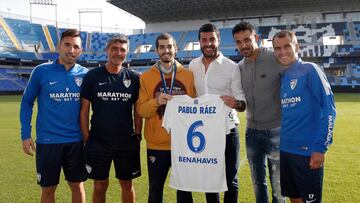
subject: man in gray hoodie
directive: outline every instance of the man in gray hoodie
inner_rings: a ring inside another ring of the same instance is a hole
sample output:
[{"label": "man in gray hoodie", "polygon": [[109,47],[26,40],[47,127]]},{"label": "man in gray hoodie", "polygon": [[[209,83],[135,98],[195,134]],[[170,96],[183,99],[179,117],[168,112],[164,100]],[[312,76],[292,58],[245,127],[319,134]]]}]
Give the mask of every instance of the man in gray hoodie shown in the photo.
[{"label": "man in gray hoodie", "polygon": [[259,48],[258,43],[259,38],[254,27],[249,23],[245,22],[241,22],[233,28],[232,34],[237,47],[240,53],[244,57],[239,63],[242,86],[245,92],[247,117],[246,142],[247,159],[249,163],[256,200],[257,203],[268,203],[269,201],[266,177],[266,159],[268,164],[270,178],[272,189],[272,203],[285,202],[285,200],[281,195],[280,182],[280,168],[279,153],[281,112],[280,111],[280,86],[281,68],[277,63],[274,56],[273,51],[265,48]]}]

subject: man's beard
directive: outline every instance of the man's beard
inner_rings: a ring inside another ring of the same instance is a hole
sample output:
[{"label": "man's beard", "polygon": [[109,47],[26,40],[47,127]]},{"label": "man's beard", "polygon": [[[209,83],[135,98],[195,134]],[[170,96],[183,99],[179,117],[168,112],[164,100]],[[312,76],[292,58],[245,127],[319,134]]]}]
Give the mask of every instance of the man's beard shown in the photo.
[{"label": "man's beard", "polygon": [[[205,47],[201,48],[201,51],[204,57],[207,58],[215,58],[217,56],[218,50],[217,48],[210,46]],[[207,54],[205,50],[207,48],[209,47],[213,50],[212,53],[213,54]]]},{"label": "man's beard", "polygon": [[[254,54],[254,50],[252,50],[249,48],[245,48],[241,50],[240,49],[240,54],[244,56],[245,57],[249,57],[253,55]],[[247,54],[244,54],[245,53]]]}]

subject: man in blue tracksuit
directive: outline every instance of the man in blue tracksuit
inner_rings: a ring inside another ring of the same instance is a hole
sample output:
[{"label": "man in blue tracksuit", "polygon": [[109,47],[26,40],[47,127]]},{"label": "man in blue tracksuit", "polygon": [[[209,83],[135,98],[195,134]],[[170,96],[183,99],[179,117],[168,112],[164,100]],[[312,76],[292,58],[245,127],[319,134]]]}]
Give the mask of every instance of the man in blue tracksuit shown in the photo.
[{"label": "man in blue tracksuit", "polygon": [[333,94],[329,84],[323,71],[316,64],[302,61],[297,55],[299,48],[295,34],[293,32],[284,30],[278,33],[273,37],[273,44],[275,56],[277,60],[284,68],[284,72],[281,81],[281,95],[282,125],[280,141],[280,160],[281,186],[282,194],[290,198],[292,203],[304,202],[309,203],[321,202],[322,196],[322,188],[325,153],[332,142],[334,122],[336,113]]},{"label": "man in blue tracksuit", "polygon": [[37,98],[38,111],[36,123],[36,160],[37,178],[38,184],[42,187],[41,202],[55,202],[55,191],[59,181],[61,166],[64,170],[65,178],[68,182],[72,192],[72,201],[81,203],[85,202],[85,193],[83,183],[86,179],[86,173],[85,166],[82,134],[81,134],[79,118],[80,106],[80,88],[83,78],[87,71],[86,68],[76,64],[76,60],[80,55],[82,51],[81,45],[80,32],[75,29],[68,29],[62,33],[58,49],[59,51],[59,58],[52,62],[42,64],[34,68],[27,86],[24,92],[21,104],[20,114],[22,146],[25,153],[32,156],[35,150],[35,145],[31,136],[31,120],[34,102]]}]

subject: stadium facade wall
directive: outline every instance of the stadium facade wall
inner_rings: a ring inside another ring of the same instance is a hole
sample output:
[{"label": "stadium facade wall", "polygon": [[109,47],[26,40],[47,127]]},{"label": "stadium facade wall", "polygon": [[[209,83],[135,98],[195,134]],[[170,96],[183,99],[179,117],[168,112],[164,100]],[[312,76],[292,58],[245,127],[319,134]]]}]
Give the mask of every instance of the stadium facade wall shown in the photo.
[{"label": "stadium facade wall", "polygon": [[206,23],[208,23],[211,21],[207,20],[192,20],[190,21],[178,21],[162,23],[152,23],[146,24],[145,33],[164,32],[180,31],[189,30],[198,30],[200,26]]},{"label": "stadium facade wall", "polygon": [[301,24],[315,22],[321,22],[322,20],[322,14],[319,12],[308,12],[310,13],[302,14],[283,14],[280,19],[280,22],[284,23],[282,24],[287,24],[291,23],[292,24],[296,23],[297,24]]}]

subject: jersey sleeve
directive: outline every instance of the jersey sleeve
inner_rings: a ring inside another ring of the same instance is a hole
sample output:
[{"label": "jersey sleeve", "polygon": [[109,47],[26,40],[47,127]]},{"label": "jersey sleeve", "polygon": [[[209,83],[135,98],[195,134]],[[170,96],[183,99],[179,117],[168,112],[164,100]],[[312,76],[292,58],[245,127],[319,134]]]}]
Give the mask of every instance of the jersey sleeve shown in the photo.
[{"label": "jersey sleeve", "polygon": [[34,102],[37,97],[38,97],[40,90],[40,73],[38,68],[35,68],[31,74],[30,78],[23,94],[23,95],[20,108],[20,113],[21,135],[21,139],[24,140],[31,138],[31,128],[32,128],[31,124],[33,109]]},{"label": "jersey sleeve", "polygon": [[318,152],[325,153],[333,140],[333,131],[336,114],[336,110],[334,101],[334,97],[329,83],[322,69],[321,69],[315,64],[313,63],[314,69],[309,72],[308,78],[309,84],[309,88],[313,95],[320,104],[321,112],[321,130],[320,137],[315,138],[313,145],[314,151]]},{"label": "jersey sleeve", "polygon": [[172,100],[167,103],[164,115],[163,117],[162,126],[167,132],[168,133],[170,134],[171,133],[172,121],[173,119],[171,117],[171,112],[173,111],[171,111],[174,107],[173,108],[173,103],[174,97]]},{"label": "jersey sleeve", "polygon": [[91,75],[91,71],[89,71],[84,77],[83,82],[81,86],[81,90],[80,93],[81,97],[86,99],[90,101],[92,101],[92,85],[91,83],[92,79]]},{"label": "jersey sleeve", "polygon": [[232,119],[228,118],[231,114],[232,116],[232,109],[225,105],[225,103],[223,103],[223,107],[225,112],[226,112],[226,120],[225,118],[226,122],[226,134],[230,134],[232,128],[229,127],[232,126],[231,120]]}]

